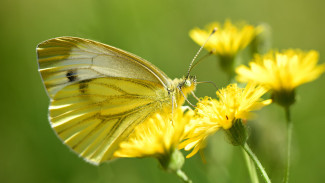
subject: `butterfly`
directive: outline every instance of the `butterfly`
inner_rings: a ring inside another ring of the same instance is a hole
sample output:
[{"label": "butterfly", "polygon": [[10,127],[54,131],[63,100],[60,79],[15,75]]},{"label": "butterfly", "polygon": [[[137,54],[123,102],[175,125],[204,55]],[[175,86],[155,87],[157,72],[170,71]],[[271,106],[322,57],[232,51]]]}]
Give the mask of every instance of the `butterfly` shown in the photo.
[{"label": "butterfly", "polygon": [[196,84],[196,78],[188,75],[180,79],[171,80],[160,70],[149,62],[133,54],[111,46],[87,39],[75,37],[58,37],[41,42],[37,47],[39,71],[50,100],[49,117],[50,124],[60,139],[75,152],[89,162],[95,164],[114,159],[113,153],[118,149],[120,143],[127,138],[136,126],[158,111],[164,115],[172,115],[173,108],[183,104],[187,95],[195,90]]}]

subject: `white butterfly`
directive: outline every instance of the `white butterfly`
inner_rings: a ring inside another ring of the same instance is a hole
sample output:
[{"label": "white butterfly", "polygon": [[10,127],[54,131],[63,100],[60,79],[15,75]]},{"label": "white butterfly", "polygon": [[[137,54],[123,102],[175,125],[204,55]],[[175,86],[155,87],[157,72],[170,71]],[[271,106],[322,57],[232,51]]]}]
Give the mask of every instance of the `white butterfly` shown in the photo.
[{"label": "white butterfly", "polygon": [[166,115],[171,115],[173,107],[182,105],[187,94],[195,90],[196,82],[195,77],[187,76],[181,79],[170,80],[164,73],[147,61],[137,56],[117,48],[87,39],[72,37],[59,37],[44,41],[38,45],[37,50],[39,66],[39,71],[43,79],[50,100],[49,115],[51,125],[61,140],[78,154],[91,163],[97,164],[114,158],[113,154],[121,141],[125,140],[137,125],[156,112]]}]

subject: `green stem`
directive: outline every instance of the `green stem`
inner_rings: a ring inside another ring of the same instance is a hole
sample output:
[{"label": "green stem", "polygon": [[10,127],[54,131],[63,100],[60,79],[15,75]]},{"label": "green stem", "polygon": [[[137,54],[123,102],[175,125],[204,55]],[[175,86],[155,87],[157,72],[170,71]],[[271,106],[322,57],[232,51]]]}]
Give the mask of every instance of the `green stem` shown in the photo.
[{"label": "green stem", "polygon": [[234,78],[236,74],[235,71],[235,65],[236,55],[219,55],[219,66],[228,76],[228,83],[232,83],[235,82],[235,78]]},{"label": "green stem", "polygon": [[271,181],[268,176],[264,168],[256,156],[252,151],[249,146],[248,146],[246,142],[242,147],[246,152],[251,159],[255,164],[255,165],[262,175],[262,176],[266,183],[271,183]]},{"label": "green stem", "polygon": [[291,146],[292,134],[293,124],[291,120],[291,116],[289,107],[285,107],[285,112],[287,124],[287,160],[286,164],[285,173],[283,181],[283,183],[288,183],[289,179],[290,166],[291,152]]},{"label": "green stem", "polygon": [[180,169],[179,168],[176,172],[177,176],[185,183],[192,183],[192,182],[184,172]]},{"label": "green stem", "polygon": [[257,176],[256,168],[253,161],[252,161],[247,153],[243,150],[242,152],[243,152],[245,159],[247,167],[249,172],[250,178],[252,183],[259,183],[259,180]]}]

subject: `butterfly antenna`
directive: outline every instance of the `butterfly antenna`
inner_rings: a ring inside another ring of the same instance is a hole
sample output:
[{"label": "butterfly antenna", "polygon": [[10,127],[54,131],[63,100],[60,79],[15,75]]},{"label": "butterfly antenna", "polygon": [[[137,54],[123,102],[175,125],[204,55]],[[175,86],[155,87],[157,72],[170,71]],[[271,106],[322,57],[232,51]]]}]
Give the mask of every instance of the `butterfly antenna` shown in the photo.
[{"label": "butterfly antenna", "polygon": [[213,52],[211,51],[199,59],[196,63],[192,65],[191,69],[188,71],[190,71],[194,68],[200,63],[207,57],[211,55]]},{"label": "butterfly antenna", "polygon": [[197,82],[197,84],[202,83],[207,83],[212,84],[218,91],[218,88],[216,84],[214,82],[210,81],[199,81],[201,82]]},{"label": "butterfly antenna", "polygon": [[187,77],[189,76],[190,72],[191,71],[193,67],[192,66],[197,57],[206,44],[214,33],[218,30],[217,29],[216,26],[212,31],[211,33],[204,43],[200,48],[192,60],[190,64],[189,69],[187,73]]}]

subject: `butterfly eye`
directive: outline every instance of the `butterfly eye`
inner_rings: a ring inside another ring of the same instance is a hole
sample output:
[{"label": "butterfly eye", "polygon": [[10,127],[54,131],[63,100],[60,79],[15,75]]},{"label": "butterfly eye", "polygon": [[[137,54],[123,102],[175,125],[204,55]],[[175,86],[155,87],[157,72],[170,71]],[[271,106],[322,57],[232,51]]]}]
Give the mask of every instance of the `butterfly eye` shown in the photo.
[{"label": "butterfly eye", "polygon": [[184,85],[188,87],[192,86],[191,85],[191,81],[187,80],[186,79]]}]

